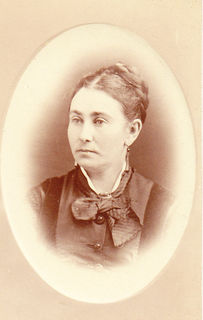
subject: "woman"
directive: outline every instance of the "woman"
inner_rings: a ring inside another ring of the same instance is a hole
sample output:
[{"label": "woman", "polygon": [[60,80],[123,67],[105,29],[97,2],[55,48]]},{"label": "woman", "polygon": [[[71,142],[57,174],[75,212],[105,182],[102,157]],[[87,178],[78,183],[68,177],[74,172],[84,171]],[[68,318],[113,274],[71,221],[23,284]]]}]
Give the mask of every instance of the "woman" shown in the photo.
[{"label": "woman", "polygon": [[128,156],[130,148],[137,138],[142,128],[146,115],[146,110],[148,106],[148,91],[146,86],[139,76],[136,70],[121,63],[116,64],[99,70],[81,79],[72,96],[69,111],[68,137],[72,153],[75,160],[75,168],[65,176],[50,178],[33,190],[32,195],[35,205],[40,213],[40,219],[49,240],[53,242],[59,252],[72,254],[79,259],[95,263],[106,264],[114,262],[124,261],[130,257],[136,255],[139,249],[154,240],[160,232],[172,200],[168,192],[150,180],[137,173],[129,164]]}]

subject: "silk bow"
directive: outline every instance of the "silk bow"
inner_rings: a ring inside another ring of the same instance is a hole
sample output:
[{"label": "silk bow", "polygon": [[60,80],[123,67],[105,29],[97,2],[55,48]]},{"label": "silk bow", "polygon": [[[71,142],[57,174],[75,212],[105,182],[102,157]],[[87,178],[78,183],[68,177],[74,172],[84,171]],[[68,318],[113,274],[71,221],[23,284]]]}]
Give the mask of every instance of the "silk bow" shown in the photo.
[{"label": "silk bow", "polygon": [[113,242],[115,247],[119,247],[136,236],[139,231],[141,231],[141,226],[139,222],[139,219],[132,209],[131,210],[129,201],[125,200],[125,201],[121,198],[115,198],[111,196],[110,197],[88,198],[79,198],[75,200],[72,204],[72,213],[75,219],[83,221],[93,221],[97,222],[98,215],[102,216],[106,219],[112,235]]}]

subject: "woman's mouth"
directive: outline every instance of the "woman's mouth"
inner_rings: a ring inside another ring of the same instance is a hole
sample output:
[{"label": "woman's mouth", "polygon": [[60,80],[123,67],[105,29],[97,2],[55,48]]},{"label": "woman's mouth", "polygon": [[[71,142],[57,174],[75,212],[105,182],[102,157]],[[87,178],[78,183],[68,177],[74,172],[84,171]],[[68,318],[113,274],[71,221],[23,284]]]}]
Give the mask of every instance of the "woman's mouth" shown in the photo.
[{"label": "woman's mouth", "polygon": [[79,149],[77,150],[76,151],[76,152],[87,153],[98,153],[94,150],[88,149]]}]

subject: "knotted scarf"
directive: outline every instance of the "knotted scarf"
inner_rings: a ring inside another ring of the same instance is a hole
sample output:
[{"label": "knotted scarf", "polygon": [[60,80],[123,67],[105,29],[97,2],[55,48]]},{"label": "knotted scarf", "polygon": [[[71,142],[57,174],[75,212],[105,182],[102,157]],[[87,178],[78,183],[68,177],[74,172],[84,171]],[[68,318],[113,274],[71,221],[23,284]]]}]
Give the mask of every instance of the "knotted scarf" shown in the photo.
[{"label": "knotted scarf", "polygon": [[123,173],[120,184],[116,190],[110,194],[106,195],[96,194],[89,186],[86,179],[80,169],[79,172],[77,182],[80,189],[85,196],[77,199],[72,203],[72,213],[75,219],[82,221],[93,221],[99,224],[103,224],[106,218],[112,237],[113,243],[115,247],[119,247],[136,236],[139,231],[141,231],[141,227],[138,216],[136,214],[132,209],[127,187],[132,175],[132,169],[128,169]]}]

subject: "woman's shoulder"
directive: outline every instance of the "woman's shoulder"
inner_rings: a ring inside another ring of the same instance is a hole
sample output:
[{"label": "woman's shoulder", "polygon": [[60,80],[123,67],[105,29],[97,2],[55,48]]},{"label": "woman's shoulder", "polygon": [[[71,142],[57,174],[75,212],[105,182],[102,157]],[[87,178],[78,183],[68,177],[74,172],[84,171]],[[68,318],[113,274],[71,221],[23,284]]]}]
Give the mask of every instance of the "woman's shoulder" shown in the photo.
[{"label": "woman's shoulder", "polygon": [[155,201],[156,199],[160,199],[162,198],[166,200],[172,201],[174,200],[174,196],[170,190],[164,186],[163,186],[147,177],[139,173],[134,169],[133,168],[132,183],[135,191],[136,188],[137,194],[138,192],[140,196],[144,194],[147,194],[148,198],[152,199]]},{"label": "woman's shoulder", "polygon": [[145,244],[144,246],[148,244],[152,241],[159,236],[164,229],[165,222],[170,214],[176,199],[170,190],[163,186],[157,183],[134,171],[133,174],[133,182],[136,187],[137,195],[136,194],[137,204],[137,209],[141,211],[142,215],[143,222],[142,241],[142,245]]},{"label": "woman's shoulder", "polygon": [[45,192],[46,192],[52,188],[54,189],[58,189],[62,187],[65,180],[68,182],[75,174],[75,168],[65,174],[60,176],[56,176],[48,178],[41,182],[38,186],[34,187],[35,188],[39,188],[39,187]]},{"label": "woman's shoulder", "polygon": [[56,226],[58,216],[58,212],[61,195],[64,183],[69,181],[75,175],[75,170],[73,169],[64,175],[51,177],[45,180],[31,189],[28,194],[28,200],[31,206],[37,214],[39,220],[39,226],[41,233],[46,240],[50,241],[50,243],[54,243]]},{"label": "woman's shoulder", "polygon": [[75,169],[72,169],[72,170],[65,174],[64,175],[51,177],[44,180],[39,184],[31,188],[31,189],[28,194],[28,196],[29,200],[34,208],[39,209],[40,209],[42,203],[43,203],[46,196],[49,195],[49,197],[57,199],[59,198],[62,190],[63,185],[65,181],[68,182],[75,174]]}]

